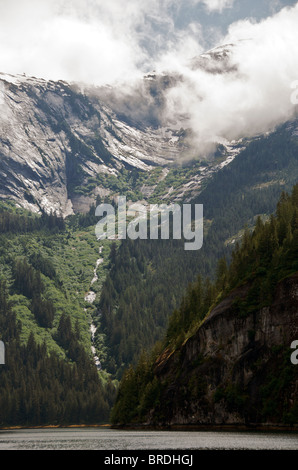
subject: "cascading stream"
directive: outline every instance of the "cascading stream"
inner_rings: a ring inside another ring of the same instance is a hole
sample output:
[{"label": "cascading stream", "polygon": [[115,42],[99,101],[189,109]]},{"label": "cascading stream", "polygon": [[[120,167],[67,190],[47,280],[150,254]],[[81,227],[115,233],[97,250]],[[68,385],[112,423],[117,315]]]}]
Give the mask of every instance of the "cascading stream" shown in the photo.
[{"label": "cascading stream", "polygon": [[[99,359],[97,355],[96,354],[96,349],[94,345],[94,340],[97,327],[94,325],[92,321],[90,327],[91,335],[91,339],[92,343],[91,350],[93,355],[94,361],[98,369],[101,369],[101,364]],[[89,304],[93,304],[96,298],[96,293],[92,290],[90,289],[83,299]],[[96,264],[94,270],[94,275],[91,282],[91,287],[98,279],[97,271],[99,267],[103,262],[104,261],[102,257],[100,257],[96,262]],[[99,254],[101,254],[103,249],[102,245],[99,249]]]}]

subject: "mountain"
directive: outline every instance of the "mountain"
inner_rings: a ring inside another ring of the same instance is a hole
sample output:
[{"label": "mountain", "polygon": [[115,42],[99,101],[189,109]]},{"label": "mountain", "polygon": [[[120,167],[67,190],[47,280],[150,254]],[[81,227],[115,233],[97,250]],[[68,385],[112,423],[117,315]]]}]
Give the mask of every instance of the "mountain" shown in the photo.
[{"label": "mountain", "polygon": [[75,190],[98,174],[117,174],[118,170],[124,167],[146,170],[157,164],[164,166],[170,159],[170,155],[177,151],[168,140],[152,132],[145,132],[118,121],[112,111],[100,101],[90,98],[83,93],[78,86],[72,86],[64,82],[48,82],[44,80],[20,76],[16,77],[1,74],[1,80],[3,97],[0,134],[1,138],[1,181],[0,196],[18,201],[23,207],[35,211],[39,209],[50,211],[66,216],[81,208],[80,196]]},{"label": "mountain", "polygon": [[[165,110],[167,92],[185,81],[184,76],[152,73],[127,87],[97,87],[48,81],[31,77],[0,74],[1,119],[0,124],[0,314],[1,338],[12,350],[12,358],[1,372],[0,424],[92,423],[106,421],[115,396],[115,388],[124,375],[120,395],[129,373],[137,385],[136,377],[129,367],[137,364],[148,376],[140,382],[139,392],[148,391],[136,398],[134,386],[124,398],[145,416],[153,403],[163,378],[162,363],[165,358],[171,379],[178,374],[174,364],[184,341],[198,325],[193,323],[192,313],[197,311],[199,322],[203,321],[216,299],[218,273],[225,274],[226,264],[216,265],[223,256],[230,264],[234,246],[243,238],[245,224],[251,231],[258,217],[268,221],[283,191],[289,191],[298,178],[297,119],[287,123],[266,134],[235,142],[216,143],[215,152],[203,156],[193,142],[192,130],[187,127],[187,116],[168,116]],[[94,211],[94,203],[113,201],[117,195],[126,195],[129,202],[142,201],[145,205],[175,202],[204,204],[204,245],[198,252],[185,252],[183,240],[97,240],[93,229],[98,221]],[[236,71],[231,59],[234,45],[226,45],[193,59],[188,66],[194,70],[201,68],[212,74],[230,74]],[[148,353],[154,345],[164,341],[166,331],[172,339],[172,354],[168,357],[166,346],[155,373],[141,351]],[[223,370],[219,379],[223,385],[216,393],[217,400],[225,399],[230,387]],[[168,422],[177,421],[180,411],[177,403],[177,415],[160,411],[155,415]],[[186,359],[185,367],[186,375],[181,376],[181,388],[193,373]],[[249,320],[238,333],[244,337],[246,328],[259,327]],[[240,403],[245,393],[249,384],[240,381]],[[196,305],[198,287],[204,300]],[[211,323],[212,335],[217,328],[215,321]],[[233,332],[233,322],[224,330]],[[115,410],[122,406],[118,399]],[[233,389],[228,396],[236,397]],[[23,363],[17,365],[23,353]],[[196,383],[193,390],[202,389]]]},{"label": "mountain", "polygon": [[[131,83],[124,83],[113,86],[92,86],[84,84],[48,81],[38,78],[0,73],[0,102],[1,108],[0,131],[0,199],[13,200],[20,206],[34,212],[51,212],[64,217],[80,212],[87,212],[97,201],[114,198],[119,194],[127,196],[130,201],[165,202],[189,202],[199,195],[213,176],[231,163],[251,142],[262,138],[262,134],[250,138],[246,136],[236,141],[230,141],[213,135],[205,150],[205,143],[198,141],[191,123],[191,117],[183,110],[169,111],[169,104],[179,89],[185,87],[190,94],[193,84],[189,78],[193,72],[202,71],[204,76],[223,75],[230,81],[237,80],[237,67],[233,52],[241,53],[241,41],[215,48],[189,60],[180,73],[172,72],[157,73],[153,72]],[[197,103],[204,99],[196,94]]]},{"label": "mountain", "polygon": [[[158,173],[159,181],[167,175],[172,164],[177,162],[187,149],[184,139],[185,132],[178,128],[155,127],[142,116],[136,114],[133,119],[120,114],[116,105],[113,110],[109,105],[109,91],[60,81],[56,82],[30,77],[0,74],[1,106],[0,135],[0,198],[13,200],[26,209],[36,212],[44,211],[55,213],[64,217],[79,212],[87,212],[98,196],[103,198],[111,193],[111,188],[119,174],[124,180],[124,186],[134,192],[134,186],[127,177],[133,169],[143,178],[139,194],[140,199],[154,192],[149,172],[155,168],[161,168],[165,171]],[[198,188],[201,180],[211,175],[203,165],[200,179],[194,174],[183,183],[180,193],[180,200],[184,193]],[[235,153],[232,146],[225,150],[220,161],[216,163],[214,170],[220,169],[220,164]],[[188,182],[192,187],[183,187]],[[133,109],[137,109],[136,102]]]},{"label": "mountain", "polygon": [[238,40],[238,43],[221,45],[214,48],[199,56],[192,59],[189,65],[192,70],[202,69],[212,74],[225,74],[237,71],[237,66],[233,62],[233,49],[242,42]]},{"label": "mountain", "polygon": [[180,306],[172,315],[165,339],[150,354],[141,358],[135,368],[130,368],[124,375],[112,415],[114,424],[136,424],[168,426],[175,425],[294,425],[298,420],[297,368],[291,360],[291,343],[296,340],[298,332],[297,299],[298,273],[297,255],[298,225],[298,187],[296,184],[291,195],[283,193],[277,206],[276,213],[265,222],[259,217],[253,230],[246,229],[240,246],[234,249],[230,266],[222,259],[218,266],[217,275],[213,287],[199,280],[189,289]]},{"label": "mountain", "polygon": [[[196,425],[230,426],[267,424],[276,425],[289,425],[297,423],[297,368],[290,363],[290,345],[297,337],[297,297],[298,277],[297,273],[280,282],[274,291],[272,303],[268,306],[250,313],[244,310],[241,316],[236,310],[236,302],[242,302],[248,296],[249,286],[245,285],[234,290],[215,307],[210,312],[200,328],[176,350],[165,349],[156,360],[152,370],[140,362],[139,366],[148,373],[144,383],[139,367],[131,378],[128,372],[122,383],[114,411],[114,424],[141,424],[155,426]],[[131,379],[142,391],[137,399],[134,390],[130,388],[135,411],[141,414],[132,420],[133,412],[125,414],[124,403]]]}]

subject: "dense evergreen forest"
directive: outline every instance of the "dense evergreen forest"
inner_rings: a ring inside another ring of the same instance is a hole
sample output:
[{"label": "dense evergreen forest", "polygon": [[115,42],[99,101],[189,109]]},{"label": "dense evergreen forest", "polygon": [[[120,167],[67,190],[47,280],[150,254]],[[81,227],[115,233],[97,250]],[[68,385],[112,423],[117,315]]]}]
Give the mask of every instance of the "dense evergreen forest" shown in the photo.
[{"label": "dense evergreen forest", "polygon": [[[277,205],[276,211],[265,223],[260,216],[252,230],[245,230],[242,240],[233,250],[229,266],[224,258],[219,261],[214,282],[204,281],[199,277],[197,281],[190,286],[181,303],[180,307],[174,311],[170,319],[168,329],[162,341],[157,344],[149,354],[143,354],[135,367],[130,367],[124,374],[120,386],[116,403],[112,412],[112,422],[116,424],[123,423],[144,422],[149,411],[156,407],[162,411],[161,395],[163,386],[156,377],[154,371],[156,361],[165,350],[170,351],[177,351],[184,342],[196,332],[208,314],[232,289],[245,284],[250,285],[248,293],[244,300],[234,299],[234,314],[240,318],[244,318],[248,315],[270,305],[277,283],[281,280],[298,271],[298,185],[294,185],[291,195],[283,192]],[[286,387],[293,370],[283,364],[277,376],[271,377],[271,381],[267,388],[263,388],[264,398],[263,407],[263,419],[270,415],[279,404],[279,399]],[[287,414],[286,419],[290,422],[297,422],[298,416],[297,402],[291,412]],[[242,397],[233,395],[233,402],[240,406]]]},{"label": "dense evergreen forest", "polygon": [[110,373],[120,378],[123,372],[131,363],[135,364],[142,351],[149,351],[156,341],[161,340],[168,323],[168,319],[174,309],[178,308],[189,283],[195,281],[198,276],[215,281],[217,261],[224,257],[229,263],[233,247],[243,236],[245,224],[252,229],[258,216],[266,219],[273,212],[282,191],[290,191],[297,180],[298,168],[298,148],[297,137],[291,135],[291,125],[281,126],[275,133],[266,137],[262,137],[248,144],[232,163],[215,175],[202,192],[193,203],[204,204],[204,242],[201,250],[189,252],[184,250],[184,241],[149,240],[123,241],[112,257],[112,267],[107,276],[97,307],[98,323],[99,327],[96,334],[98,345],[102,345],[103,337],[106,350],[104,365]]},{"label": "dense evergreen forest", "polygon": [[172,311],[179,302],[188,283],[193,280],[194,272],[194,267],[190,261],[190,256],[185,256],[184,246],[178,241],[166,241],[160,240],[143,242],[139,240],[134,241],[126,240],[115,254],[111,251],[111,269],[105,283],[97,307],[100,314],[98,333],[104,332],[108,351],[107,359],[104,363],[109,373],[120,379],[125,366],[137,360],[141,351],[150,349],[153,343],[163,335],[168,323],[168,312]]},{"label": "dense evergreen forest", "polygon": [[[1,266],[0,273],[0,339],[4,342],[6,350],[6,363],[0,367],[0,426],[18,425],[75,424],[85,423],[90,424],[106,422],[115,396],[115,387],[111,380],[98,372],[90,352],[90,336],[88,319],[83,308],[84,304],[83,295],[99,250],[93,243],[93,234],[83,231],[81,226],[78,234],[73,230],[72,226],[80,226],[80,218],[76,217],[66,224],[58,217],[45,215],[37,216],[15,208],[11,204],[2,204],[0,211]],[[74,294],[79,288],[81,292],[82,302]],[[83,251],[75,256],[78,245]]]},{"label": "dense evergreen forest", "polygon": [[7,361],[0,371],[0,425],[25,425],[70,424],[104,422],[108,419],[113,393],[103,387],[96,369],[80,343],[75,332],[71,330],[69,317],[61,319],[58,330],[58,341],[63,342],[71,361],[67,361],[53,353],[49,354],[45,343],[37,345],[32,332],[26,344],[22,345],[20,341],[20,325],[17,321],[8,299],[7,288],[3,280],[0,284],[0,325],[1,337],[5,344]]}]

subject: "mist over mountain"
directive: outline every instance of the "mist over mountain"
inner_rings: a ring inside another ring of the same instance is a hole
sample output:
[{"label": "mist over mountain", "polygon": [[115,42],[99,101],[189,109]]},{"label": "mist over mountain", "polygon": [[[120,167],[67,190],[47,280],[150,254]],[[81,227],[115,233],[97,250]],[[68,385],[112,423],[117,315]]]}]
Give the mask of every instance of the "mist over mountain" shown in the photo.
[{"label": "mist over mountain", "polygon": [[[46,80],[24,75],[0,74],[1,114],[0,122],[1,154],[1,196],[20,201],[27,209],[52,211],[67,216],[79,210],[87,210],[97,197],[107,194],[98,182],[90,194],[81,195],[80,190],[99,174],[116,175],[124,168],[148,172],[158,166],[168,169],[173,165],[180,165],[192,160],[212,162],[219,151],[227,162],[243,148],[247,139],[253,139],[274,131],[278,126],[295,118],[297,107],[292,99],[294,79],[298,74],[298,62],[292,46],[297,32],[292,27],[292,17],[298,14],[298,7],[286,9],[259,24],[247,23],[247,31],[257,33],[255,38],[234,41],[214,48],[166,71],[155,71],[135,80],[107,86],[96,86],[84,83]],[[230,28],[229,37],[237,36],[237,25]],[[281,26],[284,32],[282,36],[275,34]],[[280,59],[276,69],[276,53]]]},{"label": "mist over mountain", "polygon": [[[117,110],[135,121],[159,125],[160,121],[191,129],[194,135],[194,144],[202,154],[214,148],[214,143],[234,140],[267,132],[293,116],[294,110],[291,101],[291,85],[298,77],[296,52],[298,4],[292,1],[262,2],[202,0],[150,2],[132,0],[124,5],[118,0],[105,5],[101,2],[87,2],[60,0],[41,2],[26,0],[21,5],[14,0],[8,8],[0,5],[1,36],[0,49],[1,71],[15,75],[24,73],[48,80],[83,83],[87,86],[112,87],[111,96],[114,105],[117,100]],[[156,76],[154,84],[143,83],[143,76]]]},{"label": "mist over mountain", "polygon": [[[190,85],[189,78],[181,73],[148,74],[140,80],[129,85],[97,87],[84,84],[49,81],[24,75],[15,75],[0,73],[1,110],[0,129],[1,153],[0,169],[1,173],[0,197],[15,200],[28,210],[54,212],[65,217],[75,212],[88,210],[98,196],[103,197],[109,193],[109,188],[98,178],[102,175],[117,177],[122,170],[135,170],[149,174],[153,168],[165,168],[164,178],[172,167],[192,160],[211,163],[211,171],[201,168],[199,179],[195,173],[180,183],[199,189],[204,179],[230,162],[245,145],[241,139],[233,140],[218,138],[202,139],[192,126],[191,107],[188,113],[183,111],[170,113],[172,94]],[[202,73],[211,77],[229,75],[237,70],[231,60],[233,45],[228,45],[190,60],[187,69],[188,73]],[[146,197],[147,190],[145,186],[140,198]],[[180,200],[185,192],[182,186]],[[85,190],[92,186],[92,191]],[[173,192],[172,199],[177,199]]]},{"label": "mist over mountain", "polygon": [[213,152],[217,144],[260,135],[273,131],[277,126],[296,116],[296,108],[292,100],[293,90],[298,72],[298,63],[296,54],[298,9],[297,5],[285,8],[259,22],[246,18],[230,25],[220,44],[208,50],[194,51],[193,57],[189,56],[191,49],[188,42],[178,50],[170,49],[161,55],[145,78],[136,78],[128,82],[123,81],[109,87],[101,87],[98,92],[121,116],[155,126],[168,126],[187,129],[189,133],[188,143],[196,153],[202,156]]}]

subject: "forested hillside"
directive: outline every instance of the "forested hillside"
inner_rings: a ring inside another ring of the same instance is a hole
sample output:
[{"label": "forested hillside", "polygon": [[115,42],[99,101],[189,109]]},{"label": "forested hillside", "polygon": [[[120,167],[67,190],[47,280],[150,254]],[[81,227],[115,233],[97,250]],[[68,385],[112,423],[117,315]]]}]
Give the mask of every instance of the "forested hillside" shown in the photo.
[{"label": "forested hillside", "polygon": [[[6,346],[6,364],[0,368],[0,425],[29,425],[94,423],[107,421],[115,393],[115,387],[107,375],[98,372],[91,353],[91,342],[90,323],[92,319],[92,307],[83,300],[89,287],[99,248],[94,233],[94,226],[87,228],[89,215],[74,217],[66,222],[54,216],[37,216],[8,204],[2,204],[0,210],[0,338]],[[100,287],[108,262],[108,246],[105,250],[106,260],[102,266],[101,275],[93,287],[94,291]]]},{"label": "forested hillside", "polygon": [[[226,279],[227,266],[230,262],[232,249],[238,241],[252,229],[259,214],[261,223],[269,218],[283,190],[289,190],[296,181],[298,173],[297,141],[294,124],[282,127],[268,137],[261,137],[247,145],[232,163],[213,176],[195,202],[204,204],[204,242],[202,250],[191,252],[184,251],[184,240],[151,240],[97,241],[94,230],[98,220],[94,214],[94,205],[87,214],[79,214],[62,219],[53,215],[36,215],[3,201],[0,208],[0,275],[3,303],[2,326],[0,330],[0,339],[7,343],[8,363],[1,371],[3,396],[8,400],[8,391],[12,386],[16,391],[10,402],[22,414],[21,418],[16,415],[9,421],[3,400],[0,416],[3,424],[64,422],[105,421],[115,398],[117,382],[130,364],[136,365],[143,351],[148,352],[165,337],[166,330],[169,343],[177,347],[194,327],[193,319],[203,319]],[[197,172],[197,163],[188,162],[169,173],[169,177],[182,178]],[[90,412],[79,414],[83,398],[101,404],[89,421]],[[102,258],[91,291],[97,295],[94,303],[84,300],[89,291],[98,257]],[[30,393],[45,411],[34,414],[25,383],[31,384]],[[59,412],[52,409],[52,382],[56,384],[57,395],[61,398]],[[125,187],[125,178],[134,176],[125,171],[114,189],[113,196]],[[57,376],[53,381],[47,361],[57,361]],[[145,180],[138,174],[139,182],[131,200],[138,200],[140,189]],[[95,369],[92,345],[100,361],[100,370]],[[11,336],[6,334],[7,320],[11,317],[13,326]],[[75,395],[71,382],[75,383],[81,395]],[[26,395],[27,405],[16,402]],[[155,182],[160,172],[156,170],[152,176]],[[68,392],[61,392],[64,379]],[[42,402],[46,395],[51,406]],[[87,386],[83,369],[89,377]],[[27,361],[28,348],[33,352]],[[24,363],[20,362],[19,353],[24,357]],[[216,268],[219,259],[225,258],[220,265]],[[240,269],[250,264],[240,263]],[[152,202],[158,202],[153,195]],[[91,324],[94,329],[92,339]]]},{"label": "forested hillside", "polygon": [[167,332],[163,340],[150,354],[142,357],[135,368],[131,368],[124,374],[112,416],[113,423],[186,424],[265,423],[263,422],[293,424],[298,422],[297,368],[290,363],[290,345],[298,333],[297,314],[298,232],[298,185],[295,185],[291,195],[283,192],[275,212],[265,223],[259,216],[253,230],[245,230],[241,243],[234,248],[229,267],[224,259],[219,262],[213,285],[200,279],[190,287],[180,306],[171,316]]},{"label": "forested hillside", "polygon": [[298,177],[298,145],[295,133],[295,122],[281,127],[273,134],[257,139],[249,144],[230,165],[215,174],[198,198],[191,203],[204,204],[204,241],[202,250],[188,252],[184,250],[184,241],[149,240],[123,241],[113,257],[112,268],[107,277],[98,304],[98,321],[99,327],[97,331],[98,343],[102,344],[103,338],[108,351],[104,363],[108,370],[119,378],[125,368],[136,361],[142,350],[148,351],[156,341],[162,338],[170,315],[179,305],[189,283],[195,281],[198,275],[214,280],[218,261],[223,257],[229,260],[233,248],[243,235],[245,226],[252,228],[259,214],[265,220],[273,212],[282,191],[290,191]]}]

